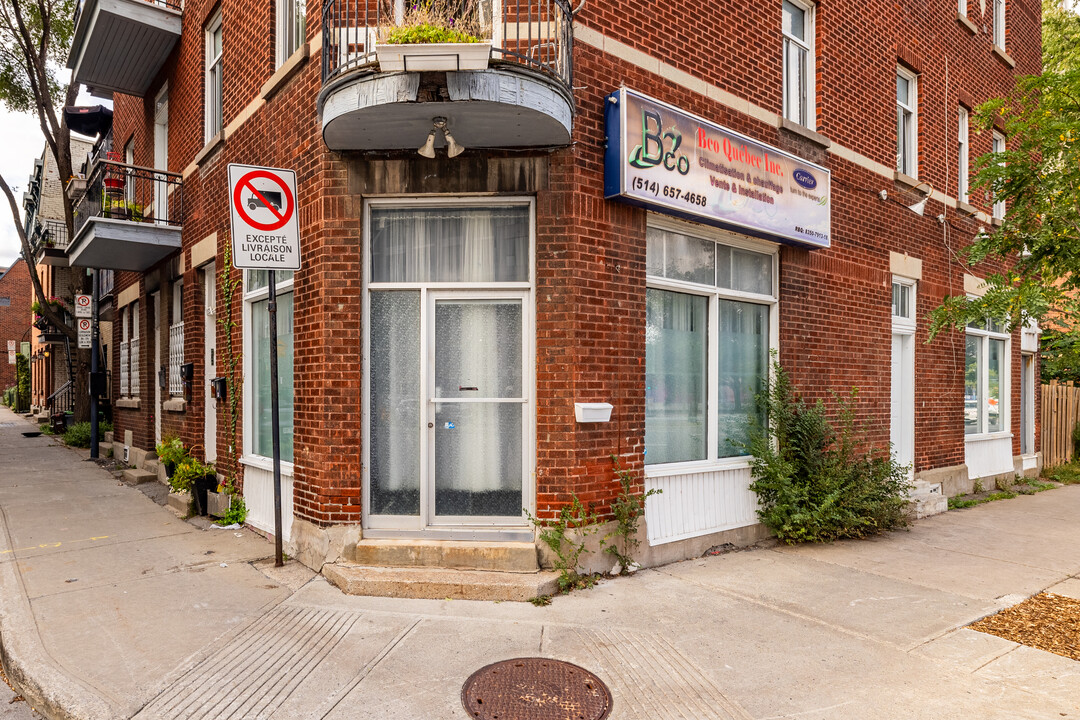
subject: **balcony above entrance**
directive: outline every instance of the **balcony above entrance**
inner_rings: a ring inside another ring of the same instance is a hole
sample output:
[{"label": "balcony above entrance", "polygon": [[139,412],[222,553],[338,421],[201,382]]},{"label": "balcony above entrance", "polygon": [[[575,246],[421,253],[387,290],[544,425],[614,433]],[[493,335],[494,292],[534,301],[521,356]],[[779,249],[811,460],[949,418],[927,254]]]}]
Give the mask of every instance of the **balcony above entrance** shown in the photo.
[{"label": "balcony above entrance", "polygon": [[[569,144],[574,112],[572,89],[572,15],[568,0],[446,0],[428,3],[459,11],[457,17],[444,18],[445,27],[432,26],[429,18],[416,19],[412,14],[427,11],[427,4],[401,0],[325,0],[323,13],[322,88],[318,105],[325,143],[332,150],[414,150],[424,145],[436,118],[443,119],[455,142],[466,148],[511,148],[563,146]],[[460,40],[459,27],[471,42],[414,42],[415,38],[446,35],[449,40]],[[437,134],[435,148],[443,145],[443,134]]]},{"label": "balcony above entrance", "polygon": [[84,0],[76,6],[75,30],[66,67],[73,69],[73,80],[88,86],[94,96],[106,97],[115,92],[143,96],[161,69],[181,34],[181,0]]},{"label": "balcony above entrance", "polygon": [[77,204],[75,236],[67,249],[71,266],[143,272],[180,249],[183,211],[181,178],[177,174],[129,165],[113,160],[100,160],[95,164],[87,181],[87,190]]}]

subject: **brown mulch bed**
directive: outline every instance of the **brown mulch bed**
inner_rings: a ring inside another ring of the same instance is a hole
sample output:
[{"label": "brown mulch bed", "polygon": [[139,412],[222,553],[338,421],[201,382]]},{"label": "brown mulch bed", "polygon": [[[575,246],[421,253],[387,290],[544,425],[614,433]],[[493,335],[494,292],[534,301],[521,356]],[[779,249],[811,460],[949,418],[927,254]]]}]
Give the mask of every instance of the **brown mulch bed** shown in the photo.
[{"label": "brown mulch bed", "polygon": [[1040,593],[1019,604],[970,625],[971,629],[998,636],[1011,641],[1046,651],[1075,660],[1080,660],[1080,600],[1051,593]]}]

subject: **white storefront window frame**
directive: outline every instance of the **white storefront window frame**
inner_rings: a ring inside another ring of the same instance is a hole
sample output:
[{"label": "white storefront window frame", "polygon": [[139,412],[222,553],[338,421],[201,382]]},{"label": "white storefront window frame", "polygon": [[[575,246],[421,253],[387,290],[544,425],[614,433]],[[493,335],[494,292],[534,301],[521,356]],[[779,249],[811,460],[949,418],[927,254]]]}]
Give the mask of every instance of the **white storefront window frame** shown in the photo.
[{"label": "white storefront window frame", "polygon": [[[707,459],[645,465],[646,477],[666,477],[678,475],[704,473],[720,470],[749,467],[750,455],[718,458],[719,429],[716,417],[718,409],[717,389],[719,382],[719,300],[733,300],[769,306],[769,353],[779,350],[779,245],[770,242],[664,216],[650,214],[648,220],[649,227],[683,234],[722,245],[770,255],[772,259],[772,295],[767,295],[727,289],[692,282],[647,275],[646,287],[709,297],[707,338],[708,348],[707,404],[706,415],[708,423],[706,444]],[[770,357],[769,382],[773,379]]]},{"label": "white storefront window frame", "polygon": [[[254,271],[243,270],[243,286],[244,290],[242,307],[243,349],[243,378],[254,378],[252,330],[252,307],[254,303],[268,298],[269,293],[268,286],[249,291],[249,274]],[[251,450],[254,446],[254,420],[252,413],[254,406],[253,383],[247,380],[243,385],[242,435],[243,451],[241,455],[241,463],[267,470],[272,470],[272,458],[256,454]],[[290,275],[287,279],[276,282],[277,296],[293,292],[294,277]],[[291,476],[294,470],[294,463],[282,460],[281,465],[283,474]]]},{"label": "white storefront window frame", "polygon": [[[374,531],[380,537],[394,536],[461,537],[476,536],[518,539],[523,531],[515,527],[489,529],[479,526],[421,526],[422,511],[416,529],[390,528],[380,521],[380,516],[370,514],[370,415],[371,393],[369,372],[371,291],[376,290],[419,290],[421,309],[428,306],[428,291],[522,291],[528,302],[528,308],[522,318],[522,333],[525,340],[526,372],[522,379],[522,390],[530,409],[523,415],[522,451],[525,461],[522,483],[523,507],[532,513],[536,513],[536,315],[536,214],[535,199],[526,197],[478,196],[443,196],[415,198],[382,198],[366,200],[364,211],[364,257],[369,259],[363,271],[363,328],[362,351],[363,362],[361,407],[363,415],[362,430],[363,458],[362,489],[362,520],[365,531]],[[371,222],[372,209],[393,209],[455,207],[487,208],[525,205],[529,212],[528,280],[523,282],[372,282]],[[432,348],[427,327],[420,329],[420,366],[432,361]],[[421,468],[430,468],[426,456],[426,443],[421,443]],[[426,390],[420,387],[421,405],[427,404]]]},{"label": "white storefront window frame", "polygon": [[965,434],[965,442],[969,443],[982,440],[1012,437],[1011,422],[1011,380],[1012,346],[1011,334],[993,329],[995,323],[987,321],[982,328],[968,326],[965,330],[967,336],[979,338],[981,345],[979,364],[977,402],[986,403],[989,396],[989,340],[1004,340],[1004,348],[1001,359],[1002,367],[999,380],[1000,423],[1003,430],[989,432],[985,431],[989,422],[988,413],[980,413],[980,432]]}]

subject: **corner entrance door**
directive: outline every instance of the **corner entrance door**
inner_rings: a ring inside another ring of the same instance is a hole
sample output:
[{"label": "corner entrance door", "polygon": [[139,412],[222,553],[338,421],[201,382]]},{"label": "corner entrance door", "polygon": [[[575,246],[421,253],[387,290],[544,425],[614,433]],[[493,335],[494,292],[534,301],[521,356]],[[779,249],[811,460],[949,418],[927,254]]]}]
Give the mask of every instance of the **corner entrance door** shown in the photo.
[{"label": "corner entrance door", "polygon": [[531,469],[529,462],[531,403],[529,292],[516,290],[466,291],[425,290],[372,292],[370,318],[369,414],[367,480],[367,527],[372,530],[409,531],[439,535],[467,529],[523,527],[524,494]]}]

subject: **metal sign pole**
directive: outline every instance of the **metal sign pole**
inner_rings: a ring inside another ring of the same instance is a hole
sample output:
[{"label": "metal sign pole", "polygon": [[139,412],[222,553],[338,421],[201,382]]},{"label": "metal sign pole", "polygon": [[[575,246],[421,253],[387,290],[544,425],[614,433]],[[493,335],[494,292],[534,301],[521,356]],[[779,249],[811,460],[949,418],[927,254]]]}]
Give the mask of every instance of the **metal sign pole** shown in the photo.
[{"label": "metal sign pole", "polygon": [[99,370],[99,337],[98,314],[99,270],[95,268],[92,272],[91,319],[92,326],[91,333],[91,357],[90,378],[88,383],[90,395],[90,421],[91,425],[90,450],[90,459],[97,459],[99,455],[99,435],[98,400],[94,386],[94,381]]},{"label": "metal sign pole", "polygon": [[283,567],[282,536],[282,505],[281,498],[279,405],[278,370],[276,282],[275,270],[268,270],[268,303],[270,350],[271,416],[273,459],[275,541],[275,567]]}]

